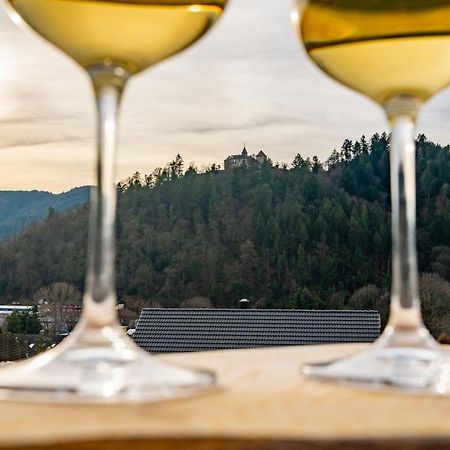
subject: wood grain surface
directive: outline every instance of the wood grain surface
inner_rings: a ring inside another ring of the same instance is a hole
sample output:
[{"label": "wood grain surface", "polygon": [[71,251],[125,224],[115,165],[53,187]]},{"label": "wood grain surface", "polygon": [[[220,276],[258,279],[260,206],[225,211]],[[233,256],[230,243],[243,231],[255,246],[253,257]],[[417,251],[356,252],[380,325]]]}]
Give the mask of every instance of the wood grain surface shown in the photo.
[{"label": "wood grain surface", "polygon": [[90,450],[97,449],[214,450],[375,449],[450,449],[450,398],[409,396],[397,393],[369,392],[307,380],[299,376],[300,363],[326,360],[353,352],[363,347],[362,345],[335,345],[268,349],[208,352],[160,356],[180,364],[212,369],[217,372],[220,385],[218,389],[197,397],[138,405],[104,406],[26,404],[0,401],[0,449]]}]

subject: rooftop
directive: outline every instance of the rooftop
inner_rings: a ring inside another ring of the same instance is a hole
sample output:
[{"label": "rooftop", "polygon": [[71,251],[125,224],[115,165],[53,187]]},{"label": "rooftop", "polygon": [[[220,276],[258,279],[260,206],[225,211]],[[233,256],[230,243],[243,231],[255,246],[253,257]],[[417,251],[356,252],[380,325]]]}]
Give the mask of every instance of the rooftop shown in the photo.
[{"label": "rooftop", "polygon": [[171,309],[145,308],[140,315],[133,338],[135,342],[146,350],[154,353],[204,351],[208,350],[249,348],[279,346],[342,343],[372,342],[380,335],[380,314],[376,311],[342,311],[308,310],[230,309]]}]

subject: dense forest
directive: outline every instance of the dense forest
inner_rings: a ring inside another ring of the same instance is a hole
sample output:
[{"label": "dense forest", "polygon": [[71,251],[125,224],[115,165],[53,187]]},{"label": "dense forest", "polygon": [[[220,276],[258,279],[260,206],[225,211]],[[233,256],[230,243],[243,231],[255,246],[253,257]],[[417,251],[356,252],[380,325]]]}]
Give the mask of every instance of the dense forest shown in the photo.
[{"label": "dense forest", "polygon": [[[185,168],[180,155],[165,167],[143,176],[137,173],[119,184],[117,281],[119,297],[127,305],[175,307],[237,307],[239,298],[249,298],[254,308],[356,309],[379,309],[384,321],[388,311],[390,282],[389,151],[388,136],[376,134],[369,139],[347,140],[324,163],[297,155],[292,164],[257,163],[224,172],[214,165],[201,172],[193,166]],[[51,210],[43,223],[35,224],[0,245],[0,300],[6,302],[36,298],[35,293],[44,286],[64,281],[82,291],[84,279],[88,206],[80,206],[64,213]],[[428,141],[423,134],[417,138],[418,218],[418,242],[422,300],[427,323],[436,335],[450,330],[450,149]]]}]

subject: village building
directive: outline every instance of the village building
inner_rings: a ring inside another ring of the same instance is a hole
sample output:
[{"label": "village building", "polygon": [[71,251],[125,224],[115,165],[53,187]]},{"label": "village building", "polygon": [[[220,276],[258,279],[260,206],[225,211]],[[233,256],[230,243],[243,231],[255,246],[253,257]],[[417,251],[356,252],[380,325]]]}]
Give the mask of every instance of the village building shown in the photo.
[{"label": "village building", "polygon": [[37,306],[38,314],[40,320],[42,324],[47,331],[53,331],[57,334],[67,334],[72,331],[81,316],[82,306],[73,304],[58,304],[50,303],[43,299],[39,301]]}]

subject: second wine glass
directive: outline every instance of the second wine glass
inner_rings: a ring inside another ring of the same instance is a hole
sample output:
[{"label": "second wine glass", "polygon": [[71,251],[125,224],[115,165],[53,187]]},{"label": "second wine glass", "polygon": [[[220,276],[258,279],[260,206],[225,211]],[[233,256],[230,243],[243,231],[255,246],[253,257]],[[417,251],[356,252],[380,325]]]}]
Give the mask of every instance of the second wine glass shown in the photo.
[{"label": "second wine glass", "polygon": [[117,118],[121,96],[127,83],[132,76],[150,66],[188,47],[204,35],[220,17],[226,4],[225,0],[9,0],[10,6],[34,30],[74,59],[87,71],[92,83],[96,99],[98,118],[98,135],[96,164],[97,188],[92,194],[88,265],[82,317],[72,334],[61,344],[49,351],[30,359],[0,370],[0,398],[29,401],[84,402],[138,402],[193,394],[214,384],[214,375],[209,372],[183,368],[162,362],[138,347],[121,329],[116,316],[115,263],[115,227],[116,187],[114,183]]},{"label": "second wine glass", "polygon": [[429,393],[450,396],[449,355],[443,352],[423,324],[420,307],[415,233],[416,199],[414,127],[419,108],[427,99],[450,83],[450,0],[315,0],[307,1],[297,0],[293,14],[293,19],[309,56],[322,70],[339,82],[369,97],[380,105],[385,111],[392,130],[390,150],[392,221],[392,276],[391,307],[389,322],[381,337],[367,350],[350,357],[324,364],[308,365],[302,369],[305,374],[312,377],[368,386],[372,388],[393,387],[416,393]]}]

